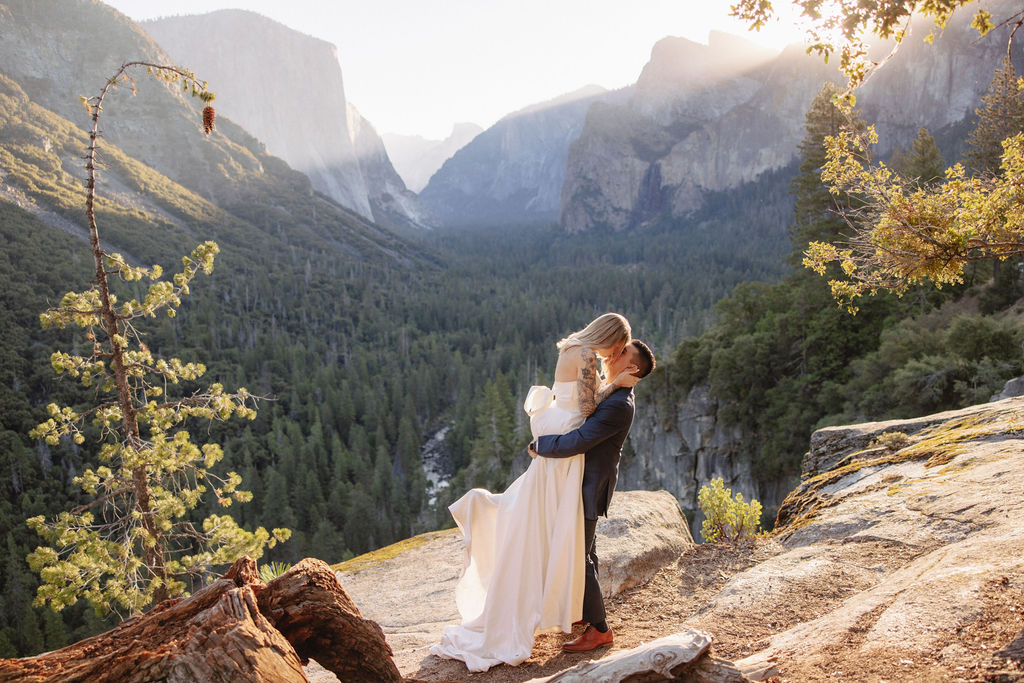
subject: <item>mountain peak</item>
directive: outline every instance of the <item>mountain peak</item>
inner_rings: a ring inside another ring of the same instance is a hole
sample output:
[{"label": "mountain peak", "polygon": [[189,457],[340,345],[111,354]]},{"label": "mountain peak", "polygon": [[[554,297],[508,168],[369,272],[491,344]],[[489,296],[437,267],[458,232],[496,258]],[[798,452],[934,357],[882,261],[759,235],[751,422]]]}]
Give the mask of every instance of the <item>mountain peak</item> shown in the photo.
[{"label": "mountain peak", "polygon": [[698,87],[724,79],[734,77],[774,58],[778,53],[773,50],[759,46],[741,37],[717,31],[711,31],[707,45],[695,42],[686,38],[669,36],[661,39],[652,48],[650,61],[645,65],[636,85],[641,89],[653,87],[658,88]]},{"label": "mountain peak", "polygon": [[[381,140],[369,122],[352,109],[346,98],[342,73],[334,44],[295,30],[250,10],[224,9],[201,15],[185,16],[146,22],[145,28],[175,60],[188,63],[202,77],[209,80],[218,95],[218,111],[237,122],[264,142],[269,151],[309,177],[314,188],[356,213],[392,228],[423,224],[413,201],[388,159]],[[403,207],[393,207],[395,197],[402,197]]]}]

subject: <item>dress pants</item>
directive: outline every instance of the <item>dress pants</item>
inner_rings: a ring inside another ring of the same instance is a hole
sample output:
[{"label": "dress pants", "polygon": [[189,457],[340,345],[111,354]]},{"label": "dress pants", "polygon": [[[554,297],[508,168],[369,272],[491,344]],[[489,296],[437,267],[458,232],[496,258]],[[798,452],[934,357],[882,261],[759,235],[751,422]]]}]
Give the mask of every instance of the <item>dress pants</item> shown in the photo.
[{"label": "dress pants", "polygon": [[582,619],[590,624],[600,624],[605,621],[606,615],[602,592],[598,579],[598,557],[596,553],[595,542],[597,520],[584,519],[584,526],[585,535],[584,546],[586,550],[585,563],[585,586]]}]

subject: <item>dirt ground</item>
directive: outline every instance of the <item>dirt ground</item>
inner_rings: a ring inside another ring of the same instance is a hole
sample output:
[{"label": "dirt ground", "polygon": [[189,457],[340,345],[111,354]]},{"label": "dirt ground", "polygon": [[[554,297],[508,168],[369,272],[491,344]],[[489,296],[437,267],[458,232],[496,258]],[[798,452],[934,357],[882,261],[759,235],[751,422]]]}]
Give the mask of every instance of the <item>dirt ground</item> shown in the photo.
[{"label": "dirt ground", "polygon": [[[418,671],[408,673],[410,680],[513,683],[553,674],[587,660],[598,658],[689,628],[701,628],[714,634],[713,655],[735,661],[764,648],[770,635],[815,618],[847,596],[835,587],[844,583],[831,576],[819,580],[816,585],[804,584],[775,601],[751,605],[748,610],[727,616],[707,614],[711,601],[730,577],[783,551],[771,538],[744,544],[707,544],[695,546],[645,584],[624,592],[607,602],[608,622],[615,634],[614,645],[588,653],[563,653],[560,644],[583,631],[578,626],[571,637],[551,632],[537,635],[531,658],[518,667],[500,666],[479,674],[470,674],[461,662],[427,657]],[[1004,578],[987,584],[976,616],[949,635],[924,656],[916,650],[912,656],[896,644],[887,650],[861,652],[864,635],[883,610],[865,616],[864,622],[850,629],[847,640],[811,657],[782,657],[775,663],[778,673],[771,683],[827,681],[870,681],[874,682],[915,681],[1024,681],[1024,594]],[[897,564],[907,560],[897,556],[892,548],[875,548],[878,562]]]}]

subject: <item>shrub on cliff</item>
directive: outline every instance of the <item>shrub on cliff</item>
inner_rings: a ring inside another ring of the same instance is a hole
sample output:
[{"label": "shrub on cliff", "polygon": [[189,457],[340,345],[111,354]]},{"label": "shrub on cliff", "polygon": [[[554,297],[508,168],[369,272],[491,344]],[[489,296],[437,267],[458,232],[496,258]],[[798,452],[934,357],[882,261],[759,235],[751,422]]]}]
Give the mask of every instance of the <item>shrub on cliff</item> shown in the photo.
[{"label": "shrub on cliff", "polygon": [[731,489],[725,488],[723,478],[713,478],[710,485],[703,485],[698,493],[698,504],[706,518],[702,524],[701,535],[706,542],[712,543],[724,540],[733,541],[755,536],[760,523],[762,508],[760,502],[755,499],[745,503],[742,494],[738,492],[733,496]]}]

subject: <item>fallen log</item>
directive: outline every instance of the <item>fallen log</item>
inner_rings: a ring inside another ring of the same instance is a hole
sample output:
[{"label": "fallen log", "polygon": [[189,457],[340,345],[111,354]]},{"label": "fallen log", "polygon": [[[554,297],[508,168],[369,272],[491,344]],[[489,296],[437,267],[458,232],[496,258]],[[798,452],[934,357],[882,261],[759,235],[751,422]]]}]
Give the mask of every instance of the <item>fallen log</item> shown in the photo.
[{"label": "fallen log", "polygon": [[534,679],[526,683],[587,683],[591,681],[619,681],[623,683],[650,683],[669,680],[686,680],[695,683],[742,683],[750,680],[741,673],[729,662],[711,657],[707,653],[713,640],[709,633],[693,629],[667,636],[629,650],[614,653],[597,660],[587,661],[549,677]]},{"label": "fallen log", "polygon": [[17,680],[29,683],[90,682],[202,681],[207,682],[253,681],[278,682],[307,681],[301,665],[311,657],[345,681],[402,681],[379,625],[362,617],[328,566],[320,560],[306,559],[266,586],[259,580],[255,562],[247,557],[239,559],[223,577],[188,597],[165,601],[141,616],[128,619],[110,631],[43,655],[17,659],[0,659],[0,682]]},{"label": "fallen log", "polygon": [[393,654],[379,625],[375,622],[360,618],[358,609],[345,592],[333,570],[326,563],[308,557],[268,584],[258,595],[259,609],[290,642],[304,662],[311,658],[333,673],[342,681],[403,681],[393,659]]}]

